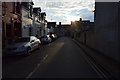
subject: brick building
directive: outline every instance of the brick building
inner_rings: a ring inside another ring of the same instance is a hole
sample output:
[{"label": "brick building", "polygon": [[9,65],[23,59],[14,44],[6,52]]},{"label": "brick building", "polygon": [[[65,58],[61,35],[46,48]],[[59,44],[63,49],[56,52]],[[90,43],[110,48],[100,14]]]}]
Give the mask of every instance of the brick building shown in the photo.
[{"label": "brick building", "polygon": [[2,42],[3,40],[2,44],[3,42],[3,47],[8,44],[11,43],[12,39],[17,36],[21,36],[21,3],[19,2],[14,3],[16,2],[2,2]]}]

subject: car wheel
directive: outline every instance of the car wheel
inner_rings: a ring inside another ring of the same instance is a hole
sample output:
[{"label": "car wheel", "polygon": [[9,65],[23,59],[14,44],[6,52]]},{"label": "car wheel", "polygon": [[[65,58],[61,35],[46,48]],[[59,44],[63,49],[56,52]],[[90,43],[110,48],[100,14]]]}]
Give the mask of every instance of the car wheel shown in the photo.
[{"label": "car wheel", "polygon": [[30,55],[31,54],[31,50],[28,46],[27,51],[27,55]]}]

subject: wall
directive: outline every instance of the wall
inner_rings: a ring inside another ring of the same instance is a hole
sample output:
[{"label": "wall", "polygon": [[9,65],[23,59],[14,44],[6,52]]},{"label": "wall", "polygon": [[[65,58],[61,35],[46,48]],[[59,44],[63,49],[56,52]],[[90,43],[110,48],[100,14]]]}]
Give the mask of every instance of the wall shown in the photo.
[{"label": "wall", "polygon": [[94,29],[92,29],[87,31],[86,32],[86,42],[85,39],[85,32],[81,32],[80,37],[77,38],[78,40],[91,48],[95,48],[95,33]]},{"label": "wall", "polygon": [[[3,5],[2,8],[2,13],[3,11],[2,16],[3,14],[2,23],[2,38],[3,42],[2,42],[4,47],[10,43],[11,43],[12,39],[17,36],[21,36],[21,24],[20,19],[21,21],[21,16],[17,16],[21,13],[19,9],[19,13],[15,14],[15,10],[13,10],[17,8],[15,6],[14,8],[14,3],[12,2],[3,2],[2,5]],[[18,24],[20,25],[17,25]]]},{"label": "wall", "polygon": [[99,51],[112,58],[116,60],[120,61],[119,57],[119,55],[120,57],[119,52],[120,54],[118,44],[119,43],[118,38],[118,29],[120,26],[118,28],[118,22],[119,24],[118,19],[119,19],[118,16],[118,3],[116,2],[96,2],[95,11],[95,42],[96,40],[95,44],[95,48]]},{"label": "wall", "polygon": [[32,35],[35,36],[36,36],[36,34],[39,36],[41,36],[40,31],[40,22],[36,21],[38,20],[38,16],[35,14],[33,14],[33,22],[32,31]]},{"label": "wall", "polygon": [[49,30],[48,30],[47,26],[47,22],[45,22],[45,35],[47,35]]},{"label": "wall", "polygon": [[[118,49],[119,47],[120,48],[120,6],[120,2],[119,1],[119,4],[118,15],[119,13],[118,18]],[[119,52],[120,54],[120,49]]]},{"label": "wall", "polygon": [[45,25],[42,21],[42,23],[40,23],[41,31],[41,36],[44,36]]},{"label": "wall", "polygon": [[91,30],[86,32],[86,45],[92,48],[96,47],[95,46],[95,36],[94,29]]}]

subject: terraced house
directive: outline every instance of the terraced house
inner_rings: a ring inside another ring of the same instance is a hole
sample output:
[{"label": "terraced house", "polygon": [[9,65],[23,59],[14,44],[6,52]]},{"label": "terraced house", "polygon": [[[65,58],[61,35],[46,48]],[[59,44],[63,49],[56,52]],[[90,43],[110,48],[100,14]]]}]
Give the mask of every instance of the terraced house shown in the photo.
[{"label": "terraced house", "polygon": [[14,3],[16,2],[2,2],[2,42],[3,40],[2,44],[3,42],[3,47],[6,47],[4,46],[10,43],[11,43],[12,39],[17,36],[17,37],[21,36],[21,29],[22,31],[21,27],[22,23],[21,22],[22,18],[21,20],[21,12],[22,14],[21,9],[21,4],[23,3],[18,2]]},{"label": "terraced house", "polygon": [[33,14],[32,16],[33,12],[33,4],[34,6],[33,2],[23,2],[22,5],[22,37],[24,37],[32,35],[32,27],[33,25],[32,26],[33,20]]}]

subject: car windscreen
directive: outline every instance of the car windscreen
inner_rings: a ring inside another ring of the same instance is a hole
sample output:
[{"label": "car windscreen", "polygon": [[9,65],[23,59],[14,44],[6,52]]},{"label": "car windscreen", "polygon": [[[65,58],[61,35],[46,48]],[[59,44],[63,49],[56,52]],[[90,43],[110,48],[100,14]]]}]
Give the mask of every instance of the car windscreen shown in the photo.
[{"label": "car windscreen", "polygon": [[15,43],[24,42],[29,42],[30,40],[30,38],[19,38],[15,40]]},{"label": "car windscreen", "polygon": [[43,36],[40,38],[47,38],[47,36]]}]

